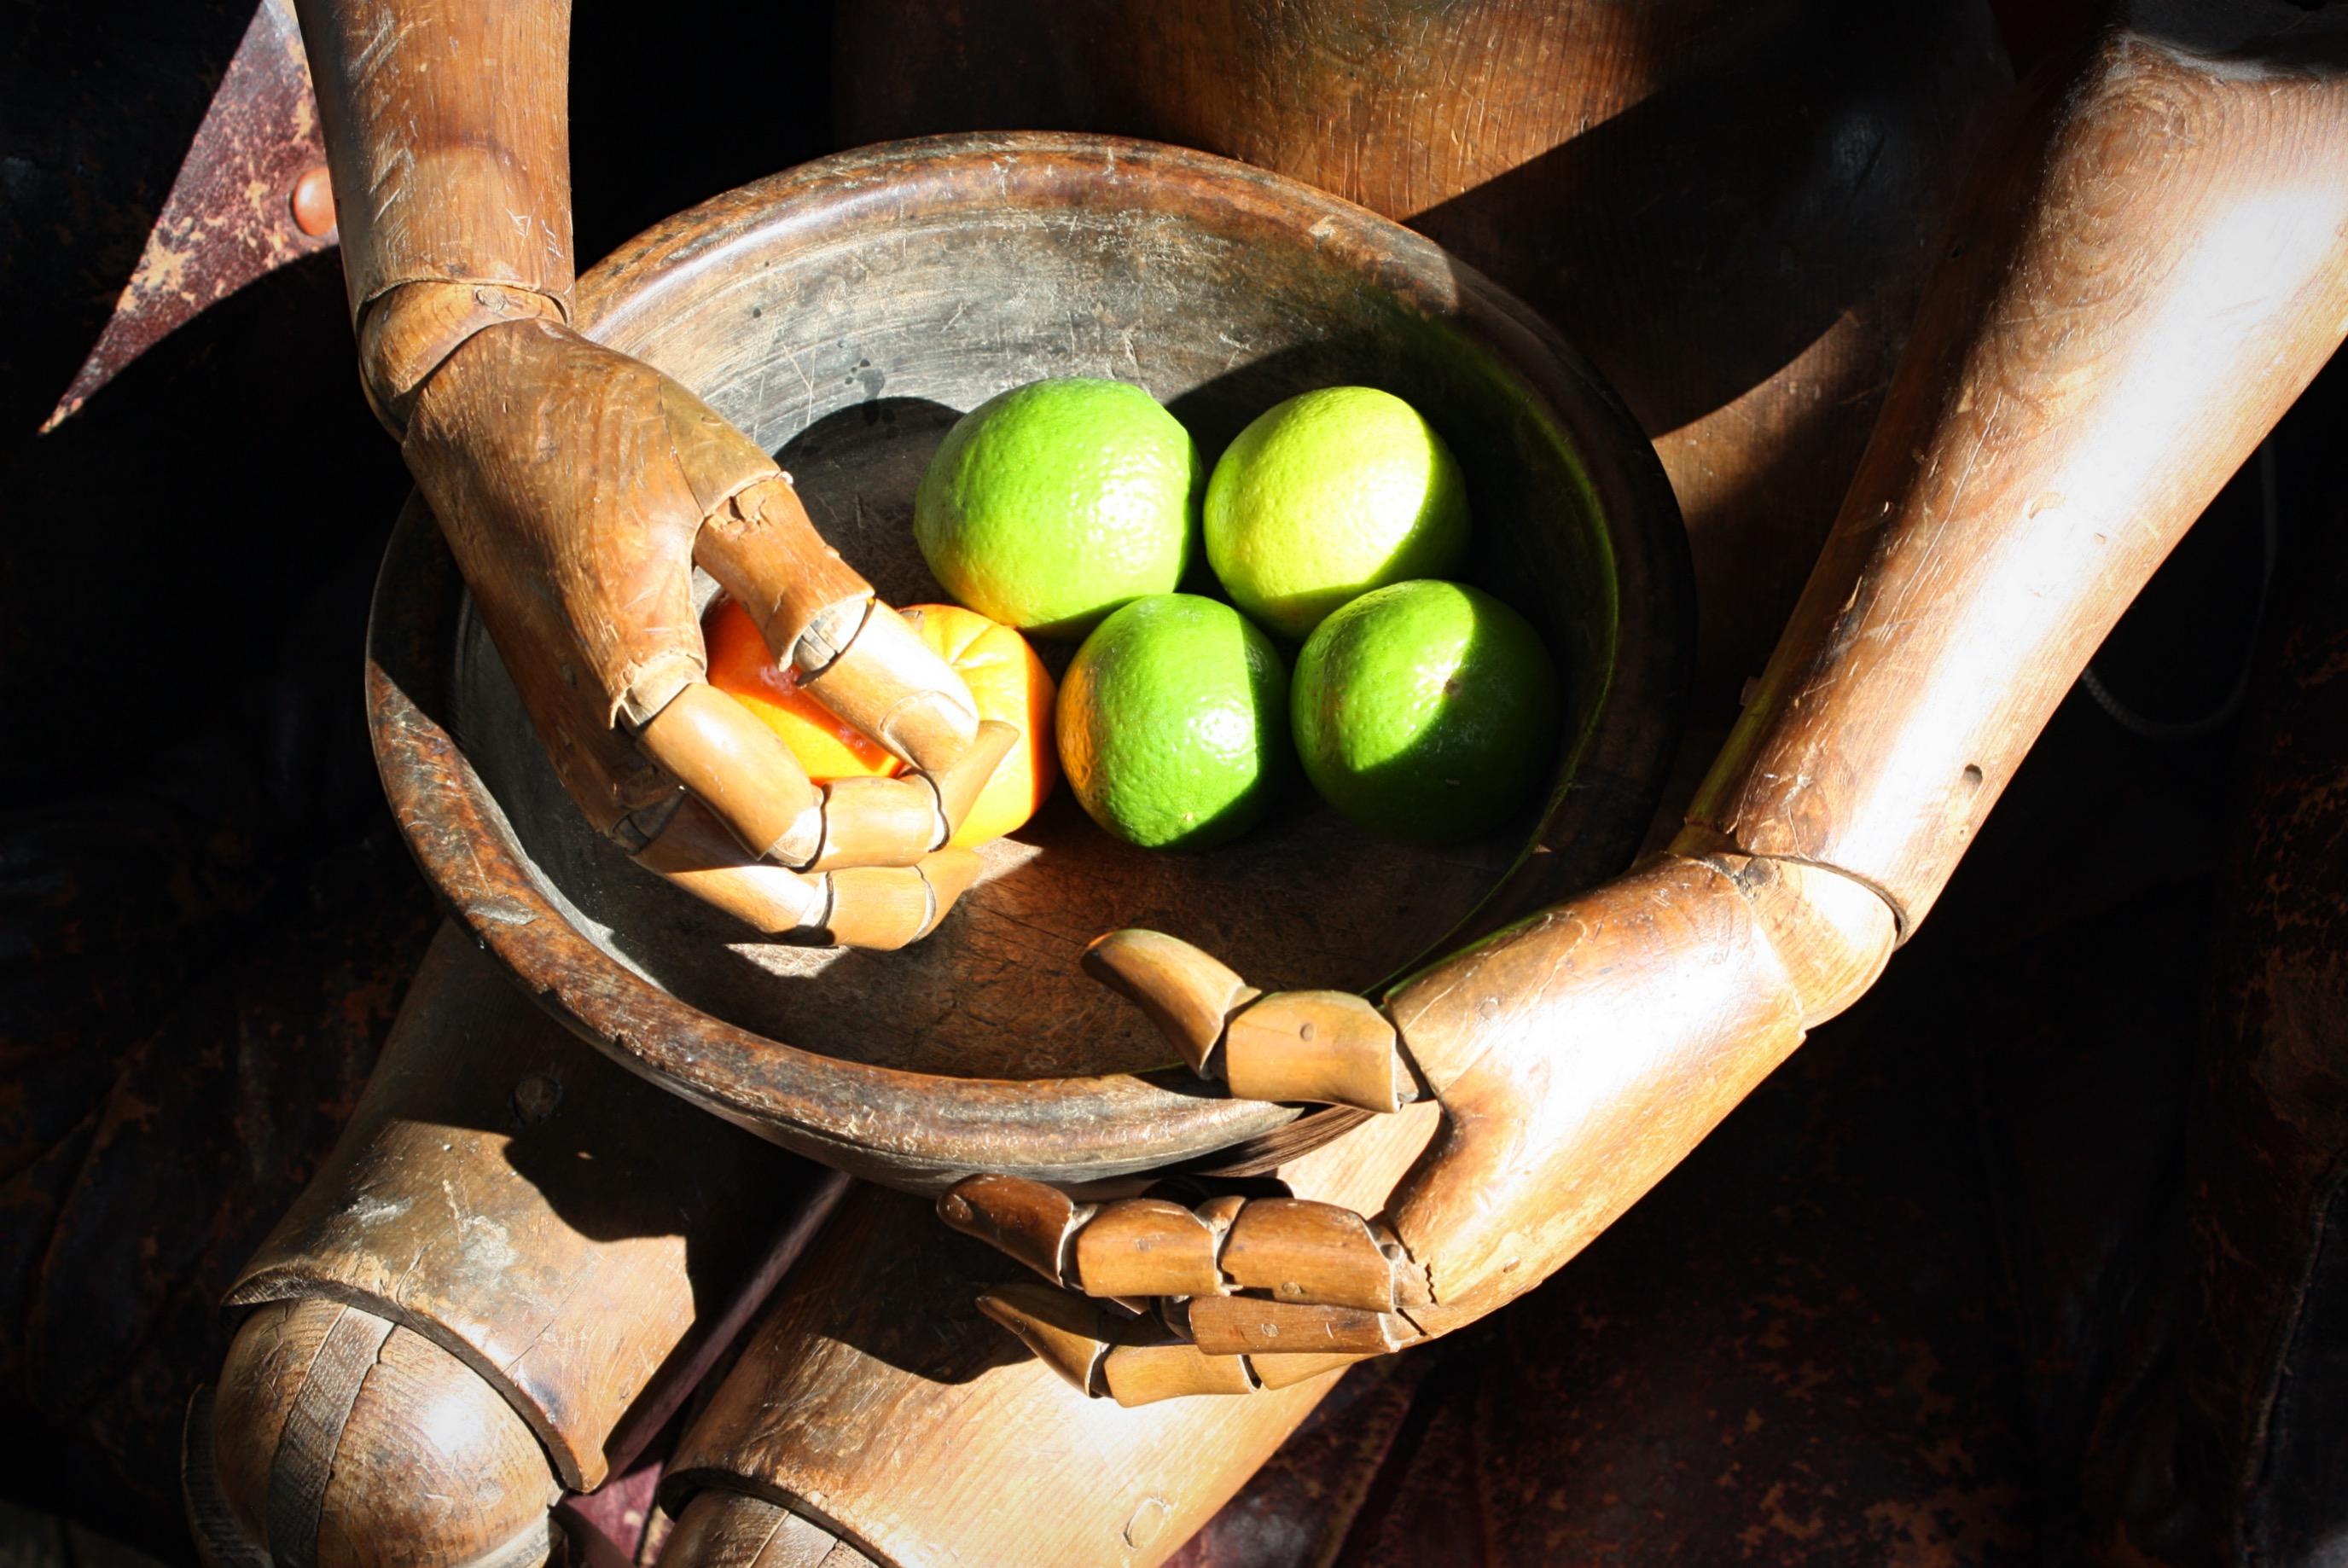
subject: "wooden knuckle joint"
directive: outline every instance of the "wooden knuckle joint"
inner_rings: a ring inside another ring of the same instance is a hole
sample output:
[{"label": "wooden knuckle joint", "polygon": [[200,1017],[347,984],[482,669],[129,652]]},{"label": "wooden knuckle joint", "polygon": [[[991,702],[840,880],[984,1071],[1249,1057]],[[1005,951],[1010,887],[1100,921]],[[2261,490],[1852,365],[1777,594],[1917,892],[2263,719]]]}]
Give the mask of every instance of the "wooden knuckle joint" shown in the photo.
[{"label": "wooden knuckle joint", "polygon": [[1076,1230],[1067,1259],[1074,1271],[1069,1282],[1090,1295],[1146,1297],[1219,1295],[1225,1287],[1217,1259],[1219,1237],[1215,1230],[1189,1209],[1162,1199],[1141,1198],[1107,1204]]},{"label": "wooden knuckle joint", "polygon": [[1275,1300],[1391,1312],[1397,1304],[1395,1261],[1367,1222],[1353,1212],[1330,1204],[1297,1199],[1260,1199],[1242,1206],[1223,1237],[1218,1261],[1222,1274],[1239,1289],[1266,1292]]},{"label": "wooden knuckle joint", "polygon": [[1018,727],[995,720],[981,721],[972,739],[957,758],[939,769],[922,769],[914,776],[929,789],[942,845],[960,828],[1004,760],[1022,738]]},{"label": "wooden knuckle joint", "polygon": [[826,887],[829,902],[818,938],[819,944],[878,951],[893,951],[921,938],[932,929],[943,912],[937,892],[920,868],[847,867],[821,873],[812,879]]},{"label": "wooden knuckle joint", "polygon": [[1373,1004],[1355,994],[1328,991],[1272,993],[1246,1006],[1231,1017],[1224,1035],[1221,1075],[1236,1097],[1270,1101],[1307,1101],[1344,1105],[1389,1114],[1416,1097],[1416,1087],[1392,1022]]},{"label": "wooden knuckle joint", "polygon": [[[705,528],[709,520],[719,515],[739,515],[736,503],[761,486],[778,490],[796,505],[795,494],[767,451],[676,380],[662,374],[658,378],[658,401],[680,473],[694,497]],[[762,519],[766,509],[764,492],[755,504]]]},{"label": "wooden knuckle joint", "polygon": [[964,1178],[939,1198],[937,1208],[940,1218],[950,1227],[989,1244],[1026,1265],[1054,1285],[1073,1284],[1072,1243],[1076,1233],[1096,1212],[1092,1206],[1076,1204],[1056,1187],[1022,1178],[987,1173]]},{"label": "wooden knuckle joint", "polygon": [[860,620],[844,632],[820,617],[790,652],[805,688],[836,715],[924,773],[943,772],[959,761],[980,734],[980,720],[963,681],[895,611],[875,600],[865,600]]},{"label": "wooden knuckle joint", "polygon": [[695,542],[694,558],[749,615],[777,658],[802,670],[829,664],[852,641],[874,601],[871,588],[815,530],[790,479],[767,462],[763,474],[709,509]]},{"label": "wooden knuckle joint", "polygon": [[938,812],[934,792],[918,779],[853,778],[836,780],[820,788],[819,851],[797,869],[823,872],[850,867],[912,867],[943,843],[946,831]]},{"label": "wooden knuckle joint", "polygon": [[1190,1069],[1202,1077],[1220,1077],[1221,1050],[1226,1026],[1232,1015],[1262,995],[1232,971],[1199,948],[1164,934],[1137,928],[1107,933],[1088,945],[1080,962],[1088,975],[1132,1001],[1176,1048]]},{"label": "wooden knuckle joint", "polygon": [[1437,1305],[1430,1271],[1411,1254],[1408,1248],[1390,1227],[1372,1221],[1367,1226],[1380,1252],[1389,1264],[1392,1295],[1396,1310],[1406,1311]]},{"label": "wooden knuckle joint", "polygon": [[404,436],[417,396],[430,378],[468,340],[487,328],[513,322],[542,321],[567,327],[568,309],[561,299],[512,283],[450,281],[409,282],[396,284],[366,303],[358,321],[358,340],[362,386],[377,418],[396,437]]}]

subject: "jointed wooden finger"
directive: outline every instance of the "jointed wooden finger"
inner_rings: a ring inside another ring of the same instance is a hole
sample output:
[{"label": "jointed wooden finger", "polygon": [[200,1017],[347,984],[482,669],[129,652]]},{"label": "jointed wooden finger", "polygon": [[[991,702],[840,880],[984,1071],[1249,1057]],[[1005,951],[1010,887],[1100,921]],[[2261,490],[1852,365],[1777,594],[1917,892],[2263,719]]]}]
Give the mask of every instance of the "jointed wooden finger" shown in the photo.
[{"label": "jointed wooden finger", "polygon": [[788,476],[778,475],[734,494],[709,514],[695,540],[693,557],[744,608],[778,659],[805,672],[829,665],[864,623],[874,599],[872,588],[817,533]]},{"label": "jointed wooden finger", "polygon": [[734,698],[703,683],[681,690],[637,735],[639,749],[705,804],[752,856],[797,871],[912,867],[945,845],[1018,732],[1007,725],[986,725],[946,783],[953,798],[942,798],[939,780],[922,778],[850,779],[815,787],[781,738]]},{"label": "jointed wooden finger", "polygon": [[1397,1314],[1335,1305],[1318,1305],[1242,1296],[1211,1296],[1187,1303],[1187,1333],[1200,1351],[1211,1356],[1309,1354],[1375,1355],[1393,1351],[1424,1337],[1406,1317]]},{"label": "jointed wooden finger", "polygon": [[1170,1297],[1211,1298],[1246,1291],[1262,1291],[1279,1302],[1385,1314],[1429,1301],[1425,1275],[1390,1233],[1336,1205],[1291,1199],[1217,1199],[1194,1209],[1152,1197],[1080,1206],[1050,1186],[1018,1177],[991,1174],[964,1179],[941,1198],[938,1211],[945,1222],[1019,1259],[1052,1283],[1099,1298]]},{"label": "jointed wooden finger", "polygon": [[748,855],[731,832],[702,801],[687,796],[634,859],[703,901],[720,908],[764,934],[800,944],[893,949],[929,934],[976,878],[981,862],[972,851],[950,849],[922,857],[914,866],[845,869],[809,875]]},{"label": "jointed wooden finger", "polygon": [[1379,1351],[1262,1355],[1217,1355],[1112,1317],[1096,1305],[1045,1286],[1014,1283],[995,1287],[978,1297],[979,1310],[1019,1338],[1047,1366],[1088,1397],[1107,1397],[1128,1408],[1193,1395],[1241,1395],[1290,1387],[1338,1370]]},{"label": "jointed wooden finger", "polygon": [[1355,994],[1332,991],[1293,991],[1271,994],[1241,1008],[1228,1024],[1220,1055],[1221,1075],[1233,1094],[1251,1100],[1329,1102],[1391,1114],[1416,1098],[1416,1086],[1394,1026],[1375,1006]]},{"label": "jointed wooden finger", "polygon": [[686,796],[633,859],[703,901],[721,909],[762,934],[794,940],[809,939],[821,926],[829,907],[829,892],[819,882],[747,853],[733,832],[700,800]]},{"label": "jointed wooden finger", "polygon": [[643,727],[637,737],[638,748],[705,805],[753,857],[799,869],[813,862],[823,846],[822,799],[788,747],[776,733],[728,695],[703,683],[686,686]]},{"label": "jointed wooden finger", "polygon": [[1090,944],[1080,960],[1086,974],[1135,1003],[1175,1047],[1193,1071],[1206,1076],[1233,1011],[1262,995],[1237,974],[1201,949],[1168,934],[1143,929],[1123,929],[1098,937]]},{"label": "jointed wooden finger", "polygon": [[933,931],[977,877],[982,863],[974,851],[947,848],[908,868],[851,868],[823,873],[817,880],[829,885],[829,908],[818,940],[823,944],[886,951],[905,945]]},{"label": "jointed wooden finger", "polygon": [[902,867],[916,864],[929,853],[944,846],[953,828],[939,810],[934,790],[919,778],[850,778],[822,786],[820,804],[821,830],[817,855],[802,869],[820,872],[847,867]]},{"label": "jointed wooden finger", "polygon": [[1395,1026],[1375,1005],[1351,993],[1309,990],[1262,995],[1202,950],[1161,933],[1128,929],[1097,938],[1083,956],[1086,972],[1136,1003],[1200,1076],[1222,1079],[1235,1095],[1254,1099],[1330,1103],[1389,1113],[1416,1099],[1418,1087]]},{"label": "jointed wooden finger", "polygon": [[[777,661],[797,670],[801,687],[840,718],[911,766],[934,801],[936,833],[920,850],[941,847],[951,839],[999,765],[1021,738],[1015,727],[981,720],[965,681],[901,615],[876,599],[870,586],[815,531],[787,476],[778,474],[715,500],[696,538],[694,556],[747,612]],[[874,863],[854,851],[835,848],[825,852],[825,864]]]},{"label": "jointed wooden finger", "polygon": [[894,610],[876,601],[868,601],[850,624],[844,618],[836,632],[821,623],[796,641],[790,656],[801,674],[802,686],[836,715],[922,772],[935,777],[953,769],[977,739],[981,723],[965,682]]}]

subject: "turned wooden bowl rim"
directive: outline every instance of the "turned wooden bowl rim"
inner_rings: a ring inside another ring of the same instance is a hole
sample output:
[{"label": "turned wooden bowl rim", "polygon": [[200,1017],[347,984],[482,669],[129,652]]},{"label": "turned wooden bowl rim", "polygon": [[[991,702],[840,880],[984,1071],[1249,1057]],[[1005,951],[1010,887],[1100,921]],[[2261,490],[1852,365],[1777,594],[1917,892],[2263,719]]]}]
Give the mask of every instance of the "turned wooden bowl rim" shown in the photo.
[{"label": "turned wooden bowl rim", "polygon": [[[536,1000],[581,1037],[664,1087],[804,1154],[899,1186],[929,1187],[980,1168],[1075,1180],[1200,1161],[1226,1173],[1263,1169],[1342,1132],[1360,1113],[1233,1101],[1204,1090],[1181,1071],[1010,1080],[934,1075],[812,1053],[705,1014],[613,960],[546,898],[493,798],[446,723],[463,588],[430,512],[411,493],[383,562],[368,630],[369,726],[390,806],[427,877],[479,942]],[[1190,150],[1117,138],[1056,133],[982,133],[891,143],[838,154],[720,195],[633,239],[581,280],[579,324],[591,336],[662,308],[664,293],[743,248],[820,239],[828,224],[854,224],[867,198],[951,190],[959,178],[1015,160],[1023,183],[1046,179],[1073,201],[1105,173],[1150,188],[1203,222],[1275,220],[1371,285],[1405,299],[1507,364],[1577,444],[1617,564],[1618,630],[1611,683],[1571,765],[1574,785],[1470,923],[1486,931],[1618,869],[1636,851],[1676,738],[1691,630],[1686,544],[1675,502],[1651,445],[1611,389],[1545,322],[1430,241],[1362,208],[1282,176]]]}]

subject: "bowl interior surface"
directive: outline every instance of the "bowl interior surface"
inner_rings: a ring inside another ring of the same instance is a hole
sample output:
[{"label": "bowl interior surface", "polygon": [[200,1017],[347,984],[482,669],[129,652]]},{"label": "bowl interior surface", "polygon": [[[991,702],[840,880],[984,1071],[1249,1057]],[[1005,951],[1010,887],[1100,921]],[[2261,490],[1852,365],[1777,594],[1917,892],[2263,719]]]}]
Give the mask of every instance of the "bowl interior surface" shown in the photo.
[{"label": "bowl interior surface", "polygon": [[[1151,854],[1119,843],[1090,823],[1064,786],[1028,827],[983,849],[984,875],[936,934],[897,954],[810,950],[762,942],[632,863],[585,826],[555,781],[491,645],[468,607],[458,632],[451,725],[551,903],[613,961],[707,1014],[808,1052],[917,1071],[1000,1079],[1138,1071],[1168,1063],[1170,1052],[1127,1005],[1079,973],[1084,944],[1117,926],[1152,926],[1199,944],[1265,988],[1367,989],[1423,958],[1501,882],[1556,817],[1578,746],[1607,700],[1620,621],[1612,545],[1581,454],[1513,358],[1538,339],[1468,331],[1448,314],[1453,277],[1430,244],[1410,270],[1366,260],[1308,208],[1300,221],[1274,184],[1170,181],[1110,155],[1012,158],[989,179],[973,179],[968,160],[931,177],[918,159],[879,181],[843,181],[779,214],[745,213],[719,243],[664,257],[589,316],[593,335],[674,375],[778,457],[825,537],[894,604],[943,601],[911,536],[913,491],[938,442],[960,414],[1004,389],[1048,376],[1103,376],[1142,385],[1184,420],[1210,464],[1247,421],[1292,393],[1346,382],[1383,387],[1419,407],[1454,449],[1467,478],[1476,535],[1467,577],[1527,614],[1557,659],[1567,694],[1552,789],[1501,834],[1439,850],[1393,843],[1355,828],[1320,803],[1301,779],[1269,823],[1204,854]],[[1073,648],[1038,644],[1057,676]],[[1195,591],[1215,592],[1201,552]]]}]

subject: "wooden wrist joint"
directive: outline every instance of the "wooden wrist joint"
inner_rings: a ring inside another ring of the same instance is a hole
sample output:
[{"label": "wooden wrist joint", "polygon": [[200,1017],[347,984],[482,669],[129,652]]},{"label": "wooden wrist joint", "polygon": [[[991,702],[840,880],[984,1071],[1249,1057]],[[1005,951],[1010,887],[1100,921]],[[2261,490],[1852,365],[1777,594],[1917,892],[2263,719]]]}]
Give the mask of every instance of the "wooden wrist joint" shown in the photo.
[{"label": "wooden wrist joint", "polygon": [[404,437],[417,393],[433,374],[470,337],[487,327],[516,321],[542,320],[568,326],[567,306],[554,296],[513,284],[451,281],[401,283],[364,304],[357,325],[362,387],[378,419],[396,437]]}]

